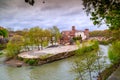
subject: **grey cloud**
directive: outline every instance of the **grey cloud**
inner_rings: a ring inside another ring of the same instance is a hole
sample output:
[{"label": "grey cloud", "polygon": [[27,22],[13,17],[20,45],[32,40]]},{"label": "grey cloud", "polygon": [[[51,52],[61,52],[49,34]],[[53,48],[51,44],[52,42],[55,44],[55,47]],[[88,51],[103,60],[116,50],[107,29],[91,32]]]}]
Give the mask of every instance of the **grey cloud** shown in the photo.
[{"label": "grey cloud", "polygon": [[[34,6],[30,6],[30,5],[24,2],[24,0],[0,0],[0,26],[10,27],[14,27],[17,31],[17,29],[29,28],[35,26],[39,26],[43,28],[46,28],[54,26],[54,25],[59,27],[62,30],[60,31],[64,30],[71,29],[71,26],[75,25],[77,29],[81,29],[80,30],[84,29],[88,27],[89,28],[92,30],[97,28],[98,27],[93,27],[91,28],[91,26],[95,26],[91,23],[93,22],[89,20],[89,16],[86,16],[86,15],[82,9],[84,7],[80,4],[82,4],[82,0],[46,0],[46,3],[44,4],[43,5],[41,0],[36,0],[36,2]],[[100,29],[105,29],[105,27],[101,27]]]},{"label": "grey cloud", "polygon": [[46,6],[41,8],[41,11],[54,10],[56,10],[62,8],[62,6],[58,5],[48,5]]},{"label": "grey cloud", "polygon": [[75,15],[79,15],[83,12],[82,11],[79,7],[78,9],[72,8],[74,9],[69,9],[71,10],[67,12],[62,15],[63,16],[70,16],[73,15],[71,16]]}]

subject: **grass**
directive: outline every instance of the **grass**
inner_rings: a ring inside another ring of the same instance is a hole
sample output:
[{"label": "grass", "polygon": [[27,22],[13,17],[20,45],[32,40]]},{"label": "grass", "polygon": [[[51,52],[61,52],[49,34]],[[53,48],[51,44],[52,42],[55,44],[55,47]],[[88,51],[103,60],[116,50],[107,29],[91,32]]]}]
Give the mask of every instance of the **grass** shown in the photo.
[{"label": "grass", "polygon": [[49,57],[53,55],[54,54],[47,54],[45,55],[41,55],[40,58],[41,59],[43,60],[48,58]]},{"label": "grass", "polygon": [[117,42],[114,42],[109,46],[108,55],[109,58],[112,63],[118,63],[120,60],[120,41],[115,41]]},{"label": "grass", "polygon": [[82,46],[79,46],[79,48],[76,52],[76,53],[81,55],[82,54],[86,54],[84,53],[90,52],[96,50],[100,49],[99,48],[99,45],[97,41],[93,40],[91,41],[90,41],[82,43]]}]

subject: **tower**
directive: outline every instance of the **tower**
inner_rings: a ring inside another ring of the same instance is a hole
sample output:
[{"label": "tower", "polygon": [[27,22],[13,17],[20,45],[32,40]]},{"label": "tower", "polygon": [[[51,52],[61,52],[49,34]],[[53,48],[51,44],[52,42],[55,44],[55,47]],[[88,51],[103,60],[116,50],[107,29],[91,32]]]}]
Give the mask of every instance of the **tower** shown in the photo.
[{"label": "tower", "polygon": [[87,40],[89,37],[89,29],[85,29],[84,33],[85,33]]},{"label": "tower", "polygon": [[72,26],[72,31],[75,31],[75,26]]}]

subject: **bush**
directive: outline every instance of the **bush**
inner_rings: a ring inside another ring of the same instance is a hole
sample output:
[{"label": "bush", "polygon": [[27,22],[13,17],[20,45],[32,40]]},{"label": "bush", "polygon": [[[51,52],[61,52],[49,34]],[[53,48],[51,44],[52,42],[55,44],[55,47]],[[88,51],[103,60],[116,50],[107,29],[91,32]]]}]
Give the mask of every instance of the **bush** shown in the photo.
[{"label": "bush", "polygon": [[108,55],[108,56],[112,63],[118,63],[120,59],[120,41],[115,41],[117,42],[111,43],[113,44],[109,46]]},{"label": "bush", "polygon": [[1,27],[0,28],[0,35],[4,36],[2,37],[7,37],[8,36],[8,32],[5,28]]},{"label": "bush", "polygon": [[82,47],[79,47],[79,48],[76,52],[81,55],[82,54],[95,50],[98,50],[99,49],[99,45],[97,41],[93,40],[95,41],[87,41],[89,42],[82,43]]},{"label": "bush", "polygon": [[36,64],[36,60],[32,59],[31,58],[28,62],[29,65],[35,65]]},{"label": "bush", "polygon": [[16,45],[9,42],[7,45],[6,52],[7,52],[6,55],[8,57],[15,57],[20,51],[20,47]]},{"label": "bush", "polygon": [[6,44],[0,44],[0,50],[3,50],[6,46]]},{"label": "bush", "polygon": [[6,50],[7,53],[6,54],[7,57],[13,57],[17,56],[20,52],[21,48],[22,50],[23,42],[23,37],[21,36],[16,35],[14,36],[13,36],[11,40],[8,42]]},{"label": "bush", "polygon": [[105,40],[101,41],[98,42],[103,45],[107,45],[113,42],[113,40],[111,39],[106,41]]},{"label": "bush", "polygon": [[37,59],[30,59],[27,58],[23,59],[24,62],[30,65],[37,65],[39,60]]},{"label": "bush", "polygon": [[4,53],[0,52],[0,56],[1,55]]},{"label": "bush", "polygon": [[24,58],[23,60],[26,64],[27,62],[28,64],[29,60],[28,58]]}]

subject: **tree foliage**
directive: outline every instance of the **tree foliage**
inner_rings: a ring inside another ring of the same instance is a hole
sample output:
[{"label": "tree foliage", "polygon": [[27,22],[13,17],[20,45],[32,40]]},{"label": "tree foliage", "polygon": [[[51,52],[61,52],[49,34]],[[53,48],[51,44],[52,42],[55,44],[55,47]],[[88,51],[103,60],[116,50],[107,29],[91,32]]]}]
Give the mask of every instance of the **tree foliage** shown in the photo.
[{"label": "tree foliage", "polygon": [[110,59],[112,63],[116,63],[119,62],[120,58],[120,41],[115,41],[117,42],[111,43],[113,44],[109,46],[109,50],[108,53],[109,59]]},{"label": "tree foliage", "polygon": [[[28,3],[33,6],[35,4],[35,0],[25,0],[26,3]],[[45,0],[43,0],[42,2],[44,5],[45,1]]]},{"label": "tree foliage", "polygon": [[6,50],[7,51],[6,56],[9,57],[15,57],[18,53],[19,55],[21,48],[22,50],[23,42],[23,37],[18,35],[14,35],[16,36],[13,36],[9,42],[8,42]]},{"label": "tree foliage", "polygon": [[113,30],[112,32],[113,40],[116,41],[120,41],[120,29],[116,30]]},{"label": "tree foliage", "polygon": [[0,28],[0,35],[4,37],[8,37],[8,32],[5,28],[1,27]]},{"label": "tree foliage", "polygon": [[90,37],[103,37],[107,38],[111,37],[112,33],[112,31],[110,30],[102,30],[104,31],[98,30],[94,30],[96,31],[92,31],[89,33]]},{"label": "tree foliage", "polygon": [[85,8],[84,8],[88,14],[89,13],[90,13],[92,17],[91,16],[91,20],[93,20],[93,23],[96,25],[100,25],[104,22],[108,25],[110,29],[116,29],[120,28],[120,0],[83,0],[83,4]]},{"label": "tree foliage", "polygon": [[26,3],[28,3],[33,6],[35,2],[33,1],[35,0],[25,0]]},{"label": "tree foliage", "polygon": [[[37,27],[30,28],[30,30],[25,31],[27,30],[23,31],[22,35],[24,36],[24,47],[29,50],[30,50],[29,47],[29,46],[34,47],[32,46],[37,46],[38,48],[38,50],[43,49],[43,47],[48,46],[49,42],[50,42],[52,37],[55,37],[56,33],[53,33],[58,31],[53,31],[53,27],[52,29],[51,27],[52,31],[48,30],[50,29],[43,29],[37,26]],[[59,29],[58,30],[59,32]]]},{"label": "tree foliage", "polygon": [[51,34],[51,42],[53,45],[54,41],[55,43],[58,42],[59,38],[60,40],[61,35],[59,30],[57,26],[53,26],[52,28],[49,28],[49,30]]},{"label": "tree foliage", "polygon": [[[104,66],[102,65],[104,65],[104,61],[101,61],[100,63],[100,57],[101,59],[102,55],[100,51],[97,50],[99,50],[99,46],[97,41],[89,41],[86,45],[86,43],[83,44],[82,42],[82,46],[79,46],[79,48],[76,52],[77,57],[74,62],[73,69],[74,72],[78,73],[78,78],[77,76],[76,80],[88,80],[88,76],[89,78],[89,80],[94,80],[93,78],[93,74],[92,74],[93,72],[97,74],[98,75],[100,75],[100,73]],[[101,79],[99,80],[102,80],[102,76],[100,77]]]}]

